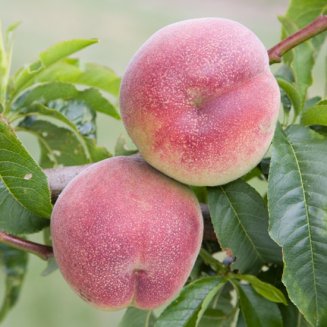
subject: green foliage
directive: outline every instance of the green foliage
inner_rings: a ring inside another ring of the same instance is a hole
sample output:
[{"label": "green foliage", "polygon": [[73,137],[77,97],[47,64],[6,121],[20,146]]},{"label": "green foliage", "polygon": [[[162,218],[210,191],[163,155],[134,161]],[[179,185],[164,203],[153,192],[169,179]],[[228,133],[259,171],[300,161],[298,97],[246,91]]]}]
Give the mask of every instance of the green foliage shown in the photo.
[{"label": "green foliage", "polygon": [[[96,114],[101,112],[115,119],[120,119],[116,106],[120,82],[120,78],[109,68],[91,63],[86,63],[67,57],[97,42],[93,39],[89,40],[80,39],[61,42],[40,53],[37,60],[31,64],[19,69],[13,76],[9,76],[12,51],[11,35],[18,24],[14,24],[7,29],[4,39],[0,29],[0,232],[4,231],[13,234],[27,234],[39,231],[49,226],[49,219],[52,207],[47,179],[41,168],[48,168],[61,166],[78,165],[98,161],[112,156],[108,150],[96,145]],[[4,319],[6,314],[16,301],[26,268],[26,254],[0,245],[0,266],[4,268],[6,283],[5,297],[0,314],[0,320]],[[36,136],[40,147],[40,156],[39,163],[35,162],[16,135],[18,131],[28,132]],[[54,263],[48,270],[50,272],[56,266]]]},{"label": "green foliage", "polygon": [[240,180],[225,185],[209,189],[208,203],[212,221],[217,237],[222,248],[226,248],[231,249],[236,260],[232,267],[241,271],[239,272],[252,272],[257,273],[265,262],[281,262],[281,254],[280,250],[270,238],[268,234],[268,211],[260,195],[251,187],[246,183]]},{"label": "green foliage", "polygon": [[327,144],[326,139],[307,128],[298,126],[291,126],[285,132],[279,127],[276,132],[273,144],[268,194],[270,217],[270,233],[273,238],[283,249],[284,260],[285,264],[284,268],[283,281],[293,302],[298,306],[308,320],[314,325],[323,326],[327,324],[327,282],[325,274],[327,267],[325,258],[327,254],[326,237],[327,233],[326,216],[327,190]]},{"label": "green foliage", "polygon": [[269,301],[255,292],[251,286],[237,283],[236,285],[237,289],[240,299],[240,308],[241,314],[245,322],[246,326],[269,327],[274,327],[283,326],[281,313],[278,308],[277,304]]},{"label": "green foliage", "polygon": [[[302,106],[306,98],[307,92],[313,81],[312,78],[312,70],[319,50],[326,36],[326,32],[313,38],[301,44],[295,48],[282,59],[289,65],[293,73],[297,92],[301,95]],[[301,28],[308,24],[318,16],[327,12],[326,1],[324,0],[291,0],[290,4],[285,16],[279,18],[283,26],[282,37],[283,38],[297,31]]]},{"label": "green foliage", "polygon": [[119,327],[128,327],[132,326],[139,327],[153,327],[155,322],[155,317],[152,311],[148,311],[142,310],[135,308],[131,307],[126,310],[126,311],[119,325]]},{"label": "green foliage", "polygon": [[193,282],[184,288],[179,297],[168,306],[160,316],[156,322],[154,327],[168,327],[172,326],[181,327],[189,327],[196,326],[201,318],[201,317],[208,307],[211,301],[222,286],[224,285],[225,281],[218,277],[207,277],[200,279]]},{"label": "green foliage", "polygon": [[[327,231],[327,100],[315,95],[308,99],[308,89],[313,84],[312,71],[319,51],[326,37],[324,33],[301,44],[285,55],[276,75],[281,91],[281,97],[284,113],[282,125],[278,126],[271,150],[258,166],[242,178],[226,185],[208,188],[192,188],[200,201],[208,205],[212,223],[217,240],[205,241],[190,280],[173,302],[169,304],[157,318],[153,312],[128,308],[119,326],[150,327],[197,327],[229,327],[236,323],[237,327],[277,326],[327,326],[327,281],[326,277]],[[97,131],[96,120],[98,112],[117,120],[121,119],[117,107],[121,79],[112,69],[95,63],[85,63],[70,56],[98,41],[94,39],[79,39],[60,42],[40,53],[37,60],[10,75],[10,65],[12,53],[12,33],[18,24],[12,24],[3,35],[0,29],[0,230],[13,234],[24,235],[43,230],[47,233],[52,206],[47,180],[41,168],[47,168],[86,164],[110,157],[112,153],[96,144]],[[17,300],[26,270],[27,258],[25,253],[0,244],[0,267],[4,271],[6,282],[0,314],[0,322]],[[285,15],[281,18],[283,39],[309,23],[320,14],[327,12],[326,0],[292,0]],[[29,154],[17,136],[20,131],[28,132],[37,138],[40,150],[38,164]],[[121,135],[116,142],[115,155],[133,155],[138,149],[129,148]],[[269,192],[262,197],[253,186],[259,183]],[[53,259],[44,274],[48,274],[57,266]],[[226,254],[225,260],[216,259]],[[49,245],[52,238],[47,235]]]},{"label": "green foliage", "polygon": [[46,177],[40,168],[23,146],[9,125],[4,121],[0,119],[0,177],[3,183],[11,194],[19,204],[36,215],[43,217],[49,217],[51,213],[52,207],[50,200],[50,192],[48,186]]},{"label": "green foliage", "polygon": [[12,248],[2,244],[0,244],[0,266],[4,271],[6,277],[5,282],[5,290],[4,290],[2,303],[0,307],[0,322],[4,319],[7,313],[17,302],[25,275],[27,267],[27,255],[26,253]]}]

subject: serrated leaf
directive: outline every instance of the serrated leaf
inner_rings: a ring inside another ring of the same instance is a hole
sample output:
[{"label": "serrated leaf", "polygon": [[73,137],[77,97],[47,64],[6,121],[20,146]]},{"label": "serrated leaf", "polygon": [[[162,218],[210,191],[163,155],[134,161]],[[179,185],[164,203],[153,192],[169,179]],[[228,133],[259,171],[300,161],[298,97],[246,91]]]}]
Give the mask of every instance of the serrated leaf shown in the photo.
[{"label": "serrated leaf", "polygon": [[0,230],[13,234],[24,234],[33,233],[41,230],[49,225],[49,220],[38,217],[34,215],[19,203],[15,199],[3,184],[0,180],[0,213],[1,211],[0,220]]},{"label": "serrated leaf", "polygon": [[283,321],[285,327],[289,326],[304,327],[309,327],[311,326],[304,318],[295,305],[291,302],[289,302],[287,306],[283,305],[280,305],[279,308],[282,315]]},{"label": "serrated leaf", "polygon": [[[297,86],[303,101],[305,100],[308,88],[312,83],[312,70],[319,50],[327,34],[323,33],[299,45],[283,57],[283,60],[287,62],[292,68]],[[326,0],[292,0],[286,13],[285,16],[279,18],[283,25],[282,34],[282,38],[285,38],[289,35],[297,31],[314,20],[317,16],[321,15],[326,8]]]},{"label": "serrated leaf", "polygon": [[113,95],[113,96],[117,97],[119,93],[120,83],[120,78],[111,68],[93,63],[84,63],[77,59],[67,58],[58,62],[45,71],[36,76],[30,83],[59,82],[70,83],[94,87]]},{"label": "serrated leaf", "polygon": [[[35,135],[38,139],[41,151],[40,158],[40,164],[42,168],[49,168],[56,167],[61,165],[65,166],[80,165],[85,164],[90,162],[86,155],[83,147],[72,131],[63,127],[59,127],[47,121],[36,119],[32,117],[28,117],[19,124],[19,130],[27,131]],[[97,146],[94,139],[83,138],[88,148],[92,161],[93,162],[99,161],[111,157],[110,153],[105,148]]]},{"label": "serrated leaf", "polygon": [[230,327],[237,311],[237,308],[233,306],[233,299],[231,293],[233,288],[230,283],[226,283],[219,291],[214,298],[208,309],[204,313],[203,317],[198,325],[200,327]]},{"label": "serrated leaf", "polygon": [[[92,102],[91,90],[77,91],[72,85],[59,83],[52,84],[42,85],[31,90],[33,96],[28,91],[24,93],[25,95],[18,98],[14,105],[14,110],[24,115],[45,115],[56,119],[65,124],[74,134],[73,143],[77,139],[80,145],[83,149],[84,153],[88,160],[87,162],[95,162],[112,156],[105,148],[97,146],[95,141],[96,133],[96,123],[95,121],[96,115],[94,110],[97,104]],[[49,88],[49,94],[45,96],[44,90]],[[60,95],[64,98],[67,94],[67,99],[56,99]],[[43,150],[45,144],[41,144],[41,150]],[[43,101],[47,106],[46,108],[42,103]],[[67,145],[68,140],[63,145]],[[76,96],[70,99],[74,94]],[[102,97],[99,101],[102,102]],[[51,156],[51,151],[48,152]],[[77,147],[76,151],[79,152]],[[37,102],[35,99],[39,99]]]},{"label": "serrated leaf", "polygon": [[14,76],[12,81],[13,89],[12,96],[16,95],[19,91],[28,85],[28,82],[38,74],[42,72],[53,64],[70,55],[79,51],[84,48],[90,46],[98,41],[95,39],[76,39],[74,40],[69,40],[57,43],[53,45],[44,51],[39,54],[39,59],[31,64],[25,68],[20,69]]},{"label": "serrated leaf", "polygon": [[183,289],[177,299],[172,302],[163,312],[159,317],[155,323],[155,327],[191,327],[196,326],[197,318],[203,302],[208,295],[213,289],[218,287],[217,292],[224,283],[222,279],[218,277],[205,277],[189,284]]},{"label": "serrated leaf", "polygon": [[285,132],[278,126],[273,143],[268,190],[268,198],[270,217],[270,235],[283,249],[284,264],[283,282],[287,289],[290,298],[297,306],[309,322],[315,326],[322,326],[327,325],[327,282],[326,277],[327,263],[325,259],[327,255],[327,245],[326,241],[327,231],[326,209],[327,197],[327,142],[323,137],[307,128],[300,126],[290,126]]},{"label": "serrated leaf", "polygon": [[301,120],[302,124],[307,125],[318,125],[327,126],[327,103],[324,102],[326,101],[322,101],[322,102],[315,105],[305,110],[305,111],[302,116]]},{"label": "serrated leaf", "polygon": [[77,100],[83,102],[89,107],[95,111],[103,113],[112,117],[116,119],[120,119],[120,117],[115,108],[97,89],[91,88],[80,92],[79,96]]},{"label": "serrated leaf", "polygon": [[[88,162],[92,162],[91,155],[88,148],[85,138],[81,135],[80,131],[73,121],[76,117],[70,117],[70,119],[65,116],[68,115],[74,115],[75,110],[75,106],[71,107],[71,106],[65,107],[67,106],[61,107],[60,105],[58,110],[46,107],[41,104],[36,104],[26,108],[24,115],[29,115],[33,114],[35,116],[44,116],[53,118],[63,123],[68,127],[75,137],[79,142],[80,146],[82,146],[84,153],[87,158]],[[84,117],[84,113],[78,110],[77,113],[77,120],[79,120],[79,116]],[[94,127],[88,121],[86,126]],[[86,132],[93,132],[93,130],[90,131],[90,128],[88,127]],[[82,128],[85,126],[85,121],[84,124],[78,127]],[[64,111],[66,115],[61,113],[61,111]]]},{"label": "serrated leaf", "polygon": [[74,85],[66,83],[55,82],[54,82],[37,85],[26,90],[16,98],[11,107],[13,112],[17,112],[24,113],[28,112],[30,107],[35,104],[41,104],[52,108],[60,106],[61,107],[66,106],[70,103],[70,106],[74,105],[79,108],[83,107],[95,112],[102,112],[118,120],[120,117],[115,108],[98,90],[92,88],[80,91]]},{"label": "serrated leaf", "polygon": [[18,299],[22,285],[25,276],[27,265],[27,255],[26,253],[7,246],[0,243],[0,268],[3,267],[5,275],[5,290],[3,295],[3,299],[2,303],[0,307],[0,322],[3,321],[9,311],[16,303]]},{"label": "serrated leaf", "polygon": [[83,85],[97,88],[109,93],[116,97],[118,96],[120,87],[120,78],[113,70],[108,67],[93,63],[84,63],[77,59],[67,58],[58,62],[50,67],[45,71],[39,74],[32,80],[31,80],[29,85],[36,83],[55,82],[53,81],[68,83]]},{"label": "serrated leaf", "polygon": [[268,283],[262,281],[255,276],[251,275],[236,275],[238,279],[240,279],[249,282],[254,290],[259,294],[271,302],[280,303],[287,305],[287,301],[283,293],[278,289],[274,286]]},{"label": "serrated leaf", "polygon": [[119,327],[153,327],[155,322],[155,317],[152,311],[148,311],[142,310],[135,308],[131,307],[126,310],[126,311],[122,319],[119,324]]},{"label": "serrated leaf", "polygon": [[9,125],[3,121],[2,121],[0,116],[0,176],[3,182],[16,201],[20,203],[24,207],[36,215],[42,217],[49,217],[51,213],[52,209],[50,198],[50,191],[48,185],[46,176],[38,165],[28,153]]},{"label": "serrated leaf", "polygon": [[41,151],[40,156],[40,164],[42,168],[49,168],[56,167],[61,165],[66,166],[77,165],[81,165],[89,162],[83,147],[72,131],[69,130],[63,127],[58,127],[50,122],[29,117],[23,120],[19,125],[19,130],[23,130],[34,134],[38,139]]},{"label": "serrated leaf", "polygon": [[268,212],[260,195],[250,186],[241,179],[223,186],[209,188],[208,201],[209,210],[216,235],[222,248],[226,248],[231,249],[237,260],[233,264],[233,269],[238,269],[242,272],[258,272],[262,265],[266,262],[281,262],[281,253],[279,248],[271,239],[268,234]]},{"label": "serrated leaf", "polygon": [[293,106],[295,114],[295,118],[298,116],[301,111],[303,107],[303,101],[300,94],[297,90],[295,85],[293,83],[289,82],[284,79],[280,78],[277,78],[277,81],[280,87],[286,92],[287,96],[291,99]]},{"label": "serrated leaf", "polygon": [[250,285],[237,284],[237,288],[239,293],[240,299],[240,306],[242,315],[245,321],[247,326],[264,327],[281,327],[283,326],[281,314],[276,303],[271,302],[264,298],[254,291]]}]

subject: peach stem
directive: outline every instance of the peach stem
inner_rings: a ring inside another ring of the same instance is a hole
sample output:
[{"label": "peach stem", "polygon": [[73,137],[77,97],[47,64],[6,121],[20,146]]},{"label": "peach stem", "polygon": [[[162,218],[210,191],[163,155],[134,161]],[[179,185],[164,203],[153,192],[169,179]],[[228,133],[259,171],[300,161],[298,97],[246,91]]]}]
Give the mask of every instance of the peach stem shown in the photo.
[{"label": "peach stem", "polygon": [[22,238],[15,236],[9,234],[4,232],[0,231],[0,243],[2,243],[8,245],[17,249],[25,251],[36,255],[42,259],[47,260],[53,256],[53,250],[51,246],[48,246],[32,242]]},{"label": "peach stem", "polygon": [[270,49],[268,50],[269,62],[271,64],[277,63],[281,62],[281,57],[287,52],[300,44],[313,37],[327,30],[327,15],[320,15],[313,21],[295,33],[286,38]]}]

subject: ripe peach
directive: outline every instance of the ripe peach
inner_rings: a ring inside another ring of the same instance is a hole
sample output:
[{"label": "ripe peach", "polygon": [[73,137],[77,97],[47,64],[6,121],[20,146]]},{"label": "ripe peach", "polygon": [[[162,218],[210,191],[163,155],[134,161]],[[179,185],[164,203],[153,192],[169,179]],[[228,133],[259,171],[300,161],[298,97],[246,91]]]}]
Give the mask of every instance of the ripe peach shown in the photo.
[{"label": "ripe peach", "polygon": [[80,296],[101,309],[118,309],[131,305],[144,309],[155,308],[172,299],[181,288],[188,277],[200,248],[203,230],[202,214],[196,198],[188,188],[155,170],[139,157],[115,157],[95,164],[85,170],[70,182],[56,202],[51,221],[51,230],[55,257],[62,273],[66,280]]},{"label": "ripe peach", "polygon": [[139,50],[131,60],[122,82],[120,103],[123,121],[130,136],[147,162],[167,175],[187,184],[202,186],[210,186],[223,184],[236,179],[251,170],[262,158],[270,145],[278,116],[280,95],[278,86],[269,68],[268,56],[263,44],[251,31],[244,26],[231,20],[215,18],[204,18],[183,21],[165,27],[153,35]]}]

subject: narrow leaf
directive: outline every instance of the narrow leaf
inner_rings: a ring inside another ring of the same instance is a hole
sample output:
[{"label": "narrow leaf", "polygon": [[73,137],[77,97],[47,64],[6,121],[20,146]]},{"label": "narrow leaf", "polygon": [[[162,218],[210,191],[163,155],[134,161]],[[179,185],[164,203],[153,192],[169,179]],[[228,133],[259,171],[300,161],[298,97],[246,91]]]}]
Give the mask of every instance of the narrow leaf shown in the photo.
[{"label": "narrow leaf", "polygon": [[3,182],[16,201],[36,215],[42,217],[49,217],[51,213],[52,209],[50,198],[50,191],[48,186],[46,177],[40,168],[26,150],[9,125],[3,121],[0,120],[0,176]]},{"label": "narrow leaf", "polygon": [[142,310],[135,308],[131,307],[126,310],[126,311],[120,323],[119,322],[119,327],[153,327],[155,322],[155,317],[152,311],[148,311]]},{"label": "narrow leaf", "polygon": [[281,327],[283,326],[281,314],[278,308],[277,304],[269,301],[254,291],[250,285],[237,284],[237,288],[239,293],[240,299],[240,306],[242,314],[247,326],[264,327]]},{"label": "narrow leaf", "polygon": [[218,292],[211,302],[209,308],[205,312],[200,321],[198,325],[200,327],[230,327],[234,320],[237,313],[237,307],[234,307],[233,298],[231,291],[234,289],[230,283],[226,283]]},{"label": "narrow leaf", "polygon": [[280,305],[279,307],[282,315],[283,321],[285,327],[289,326],[304,327],[309,327],[311,326],[305,319],[296,306],[291,302],[289,302],[287,306],[283,305]]},{"label": "narrow leaf", "polygon": [[294,83],[289,82],[284,79],[280,78],[277,78],[277,81],[280,87],[286,92],[287,96],[291,99],[293,106],[295,114],[295,117],[298,116],[301,111],[303,106],[303,102],[301,98],[301,96],[297,90],[295,85],[292,84]]},{"label": "narrow leaf", "polygon": [[118,120],[120,117],[115,108],[98,90],[92,88],[80,91],[72,84],[57,82],[52,82],[50,83],[46,83],[35,86],[28,89],[17,97],[12,105],[12,111],[19,112],[28,112],[29,107],[35,104],[42,104],[50,107],[54,107],[50,103],[59,102],[61,106],[67,105],[68,102],[74,104],[82,109],[80,105],[83,105],[91,110],[104,113]]},{"label": "narrow leaf", "polygon": [[287,305],[287,301],[283,293],[278,289],[274,286],[268,283],[262,281],[255,276],[253,275],[234,275],[238,278],[245,281],[249,282],[254,290],[259,294],[264,297],[271,302],[280,303]]},{"label": "narrow leaf", "polygon": [[307,125],[318,125],[327,126],[327,103],[323,102],[321,102],[312,107],[307,109],[303,114],[301,120],[302,124]]},{"label": "narrow leaf", "polygon": [[108,67],[93,63],[84,63],[77,59],[67,58],[58,62],[39,74],[29,82],[29,85],[37,83],[54,82],[63,82],[94,87],[102,90],[116,97],[118,97],[120,85],[120,78],[113,70]]},{"label": "narrow leaf", "polygon": [[271,164],[269,177],[268,198],[270,217],[270,233],[273,238],[283,248],[284,264],[283,282],[287,289],[289,296],[312,325],[319,326],[327,325],[327,281],[326,277],[327,265],[327,245],[326,241],[327,231],[326,209],[327,199],[327,141],[321,136],[305,127],[297,126],[290,126],[285,132],[278,126],[273,143]]},{"label": "narrow leaf", "polygon": [[196,326],[197,318],[203,302],[210,292],[219,285],[223,285],[221,278],[217,277],[206,277],[195,281],[186,286],[182,291],[176,300],[171,303],[163,312],[159,317],[155,324],[155,327],[191,327]]},{"label": "narrow leaf", "polygon": [[[291,67],[293,71],[297,88],[303,100],[305,100],[308,88],[312,83],[312,71],[315,61],[327,33],[323,33],[299,45],[289,52],[283,58]],[[322,14],[326,8],[326,0],[291,0],[287,11],[284,16],[279,18],[283,25],[282,34],[282,39],[297,31],[314,20],[318,16]]]},{"label": "narrow leaf", "polygon": [[242,272],[258,272],[262,265],[266,262],[281,262],[281,257],[280,248],[272,241],[268,234],[268,214],[267,209],[260,195],[250,186],[241,179],[226,185],[213,188],[209,188],[208,203],[212,221],[217,237],[222,248],[227,248],[232,250],[233,254],[236,258],[233,268],[238,269]]},{"label": "narrow leaf", "polygon": [[49,225],[49,220],[38,217],[34,215],[28,210],[20,204],[8,190],[0,180],[0,213],[1,211],[0,220],[0,230],[13,234],[24,234],[33,233],[41,230]]},{"label": "narrow leaf", "polygon": [[9,311],[16,303],[18,299],[20,292],[24,279],[26,271],[27,263],[27,255],[26,253],[7,246],[0,243],[0,268],[3,267],[5,275],[5,290],[3,295],[3,299],[2,303],[0,307],[0,322],[3,321]]},{"label": "narrow leaf", "polygon": [[60,42],[50,47],[44,51],[39,54],[39,59],[28,66],[18,71],[15,75],[13,80],[14,90],[13,95],[17,94],[19,90],[23,89],[32,78],[43,71],[48,67],[62,59],[67,57],[76,52],[95,43],[97,43],[97,39],[74,39],[76,40],[71,40]]},{"label": "narrow leaf", "polygon": [[57,126],[50,122],[33,118],[34,117],[28,117],[19,124],[19,130],[30,132],[38,138],[41,152],[40,153],[40,164],[42,168],[49,168],[56,167],[61,165],[66,166],[77,165],[81,165],[89,162],[83,147],[72,131],[66,128]]}]

